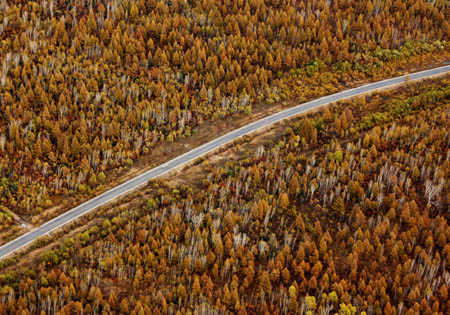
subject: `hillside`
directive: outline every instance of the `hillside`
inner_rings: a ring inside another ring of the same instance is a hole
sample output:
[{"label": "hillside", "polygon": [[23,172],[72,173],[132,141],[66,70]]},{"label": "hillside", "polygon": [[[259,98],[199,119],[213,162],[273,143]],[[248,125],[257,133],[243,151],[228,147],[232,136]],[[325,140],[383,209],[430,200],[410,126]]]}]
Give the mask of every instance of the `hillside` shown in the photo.
[{"label": "hillside", "polygon": [[[447,76],[336,104],[290,122],[271,141],[240,153],[240,157],[222,162],[205,162],[196,167],[197,177],[191,185],[157,180],[104,213],[99,223],[94,224],[17,270],[11,268],[0,276],[1,313],[21,313],[132,314],[200,313],[279,314],[311,313],[368,314],[447,314],[450,310],[448,287],[450,283],[450,229],[448,225],[450,200],[450,77]],[[192,174],[188,169],[178,180],[188,180]]]}]

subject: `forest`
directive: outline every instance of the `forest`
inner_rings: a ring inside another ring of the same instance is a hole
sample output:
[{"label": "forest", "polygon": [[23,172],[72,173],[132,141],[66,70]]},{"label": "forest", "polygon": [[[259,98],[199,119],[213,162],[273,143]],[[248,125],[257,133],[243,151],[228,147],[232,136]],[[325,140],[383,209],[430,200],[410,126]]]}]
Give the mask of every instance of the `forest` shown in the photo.
[{"label": "forest", "polygon": [[286,100],[303,101],[359,83],[393,76],[402,71],[432,66],[450,59],[450,13],[448,1],[402,0],[295,0],[182,1],[178,0],[72,0],[0,0],[0,7],[0,135],[0,203],[5,209],[0,209],[2,232],[15,222],[9,210],[34,224],[44,222],[36,216],[70,198],[88,198],[110,183],[114,170],[123,170],[131,166],[143,156],[151,157],[155,148],[191,137],[205,121],[215,121],[236,113],[249,114],[262,103],[273,104]]},{"label": "forest", "polygon": [[115,205],[101,220],[50,248],[44,248],[39,257],[20,268],[8,267],[0,274],[0,313],[7,314],[331,314],[448,314],[450,310],[450,228],[448,224],[450,199],[450,76],[415,83],[406,83],[400,88],[339,102],[286,123],[276,139],[225,163],[201,162],[202,180],[193,185],[172,183],[163,179],[153,180],[143,189]]}]

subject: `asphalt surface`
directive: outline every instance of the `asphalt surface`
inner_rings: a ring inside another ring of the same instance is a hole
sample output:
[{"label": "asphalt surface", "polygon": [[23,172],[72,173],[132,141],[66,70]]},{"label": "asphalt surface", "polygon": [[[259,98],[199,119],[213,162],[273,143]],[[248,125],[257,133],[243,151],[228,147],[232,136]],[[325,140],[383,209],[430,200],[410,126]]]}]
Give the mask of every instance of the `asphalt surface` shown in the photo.
[{"label": "asphalt surface", "polygon": [[[122,184],[117,186],[53,219],[49,221],[37,228],[11,241],[0,247],[0,260],[19,249],[31,243],[40,237],[49,233],[59,228],[81,216],[88,213],[120,196],[132,191],[145,184],[150,180],[192,161],[211,151],[252,132],[280,121],[319,107],[341,100],[380,89],[388,88],[405,81],[405,76],[401,76],[368,84],[310,101],[274,114],[235,130],[190,151],[165,163],[167,167],[158,166]],[[450,65],[410,74],[410,81],[423,79],[448,72],[450,72]]]}]

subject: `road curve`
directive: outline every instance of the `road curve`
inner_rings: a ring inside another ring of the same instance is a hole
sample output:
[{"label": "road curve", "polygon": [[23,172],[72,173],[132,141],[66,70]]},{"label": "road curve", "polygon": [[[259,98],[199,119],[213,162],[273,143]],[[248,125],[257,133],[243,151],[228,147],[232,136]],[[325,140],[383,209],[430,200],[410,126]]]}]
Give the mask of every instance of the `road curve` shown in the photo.
[{"label": "road curve", "polygon": [[[65,225],[79,217],[92,211],[100,206],[145,184],[150,180],[192,161],[211,151],[252,132],[280,121],[328,104],[334,102],[377,90],[392,87],[405,81],[405,75],[393,78],[368,84],[347,90],[304,103],[266,117],[233,131],[194,149],[167,162],[165,167],[159,166],[152,169],[91,199],[55,218],[49,221],[37,228],[11,241],[0,247],[0,259],[2,259],[23,247],[29,244],[40,237]],[[423,79],[450,72],[450,65],[409,74],[410,81]]]}]

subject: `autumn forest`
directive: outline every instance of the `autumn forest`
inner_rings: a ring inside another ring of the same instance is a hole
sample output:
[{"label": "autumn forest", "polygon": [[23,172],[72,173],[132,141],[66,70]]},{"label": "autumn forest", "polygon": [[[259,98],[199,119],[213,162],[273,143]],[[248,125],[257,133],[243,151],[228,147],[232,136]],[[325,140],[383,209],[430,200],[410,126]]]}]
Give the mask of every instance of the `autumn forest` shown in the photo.
[{"label": "autumn forest", "polygon": [[[0,314],[433,314],[450,314],[450,75],[406,83],[395,88],[341,101],[273,127],[258,137],[242,140],[218,154],[222,160],[204,158],[181,175],[154,179],[143,188],[124,197],[58,234],[58,238],[45,237],[33,243],[28,254],[0,261]],[[20,223],[33,228],[114,185],[145,162],[160,163],[157,151],[181,143],[201,144],[196,138],[207,124],[216,124],[232,117],[251,117],[269,108],[284,108],[369,82],[442,65],[450,60],[450,5],[449,1],[401,0],[237,0],[205,1],[185,0],[64,0],[28,1],[0,0],[0,235],[2,244],[23,232]]]}]

